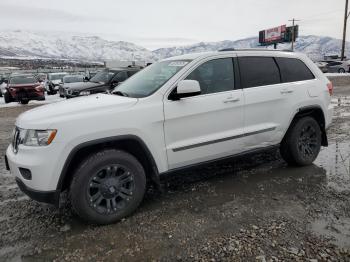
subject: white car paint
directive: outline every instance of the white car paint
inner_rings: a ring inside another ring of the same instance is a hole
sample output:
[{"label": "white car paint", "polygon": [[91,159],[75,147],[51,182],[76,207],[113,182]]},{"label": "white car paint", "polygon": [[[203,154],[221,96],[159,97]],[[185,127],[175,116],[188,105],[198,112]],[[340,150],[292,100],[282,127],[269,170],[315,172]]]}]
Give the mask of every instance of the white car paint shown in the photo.
[{"label": "white car paint", "polygon": [[[329,81],[311,60],[304,55],[287,52],[265,51],[234,51],[230,52],[216,52],[185,55],[165,60],[193,60],[187,64],[159,89],[150,96],[142,98],[133,98],[104,94],[87,96],[44,106],[30,110],[19,116],[15,126],[26,129],[57,129],[57,134],[52,144],[40,147],[20,146],[16,154],[10,144],[6,152],[11,172],[29,188],[40,191],[55,191],[66,160],[73,149],[83,143],[102,138],[129,135],[137,136],[144,142],[154,159],[157,169],[161,173],[174,169],[239,153],[250,150],[280,143],[294,116],[301,107],[318,105],[323,110],[327,128],[331,122],[332,111],[327,85]],[[242,55],[293,57],[303,60],[317,78],[312,80],[245,89],[239,89],[218,93],[194,96],[174,101],[168,99],[169,94],[179,81],[185,79],[187,75],[204,62],[219,58],[236,57]],[[18,171],[19,166],[32,170],[32,180],[25,180]]]}]

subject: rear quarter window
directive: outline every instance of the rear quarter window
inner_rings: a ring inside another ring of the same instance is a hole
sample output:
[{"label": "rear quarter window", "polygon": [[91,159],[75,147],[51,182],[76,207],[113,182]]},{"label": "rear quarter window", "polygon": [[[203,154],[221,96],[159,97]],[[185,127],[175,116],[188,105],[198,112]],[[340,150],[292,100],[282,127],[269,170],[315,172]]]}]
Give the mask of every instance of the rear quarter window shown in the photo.
[{"label": "rear quarter window", "polygon": [[238,57],[241,79],[245,88],[249,88],[253,87],[270,85],[274,84],[278,84],[281,82],[279,70],[277,65],[273,57],[260,57],[251,56],[246,57]]},{"label": "rear quarter window", "polygon": [[276,61],[280,69],[282,82],[291,82],[309,80],[314,79],[315,77],[311,71],[305,64],[304,62],[299,59],[293,58],[287,58],[275,57]]}]

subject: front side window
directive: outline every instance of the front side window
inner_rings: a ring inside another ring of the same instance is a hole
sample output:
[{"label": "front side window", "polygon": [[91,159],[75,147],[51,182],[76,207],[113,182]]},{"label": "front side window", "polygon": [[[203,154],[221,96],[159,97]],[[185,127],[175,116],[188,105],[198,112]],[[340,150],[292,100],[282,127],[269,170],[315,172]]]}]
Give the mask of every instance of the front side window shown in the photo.
[{"label": "front side window", "polygon": [[112,82],[121,82],[125,81],[128,77],[128,76],[126,71],[122,71],[120,72],[119,72],[113,77]]},{"label": "front side window", "polygon": [[282,82],[291,82],[307,80],[314,79],[315,77],[307,66],[301,60],[294,58],[285,58],[277,57],[275,58],[280,69],[281,73]]},{"label": "front side window", "polygon": [[110,80],[114,75],[116,73],[108,70],[104,70],[97,73],[97,74],[90,79],[90,82],[102,83],[106,83],[110,81]]},{"label": "front side window", "polygon": [[275,61],[273,57],[259,57],[250,56],[246,57],[240,57],[238,58],[240,70],[241,77],[245,88],[249,88],[254,87],[277,84],[281,83],[279,70]]},{"label": "front side window", "polygon": [[199,82],[201,89],[201,94],[206,94],[215,93],[233,90],[234,88],[234,77],[233,62],[232,58],[223,58],[221,59],[217,59],[206,62],[198,67],[194,71],[190,73],[186,79],[191,80],[196,80]]},{"label": "front side window", "polygon": [[116,88],[112,93],[118,91],[122,93],[127,96],[139,98],[145,97],[150,95],[157,91],[160,88],[172,77],[178,72],[187,64],[191,61],[189,60],[168,60],[166,61],[162,61],[151,65],[140,71],[131,78],[116,87]]}]

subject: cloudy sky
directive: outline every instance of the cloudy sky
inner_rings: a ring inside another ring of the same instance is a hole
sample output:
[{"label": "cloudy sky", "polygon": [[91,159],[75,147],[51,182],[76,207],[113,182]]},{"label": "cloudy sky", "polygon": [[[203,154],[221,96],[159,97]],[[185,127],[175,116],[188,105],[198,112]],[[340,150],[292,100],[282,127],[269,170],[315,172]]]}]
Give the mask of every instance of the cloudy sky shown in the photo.
[{"label": "cloudy sky", "polygon": [[[66,34],[97,35],[110,40],[117,40],[130,41],[150,49],[169,46],[190,44],[201,41],[208,41],[233,40],[258,35],[258,31],[283,24],[289,24],[288,19],[294,18],[299,19],[300,31],[302,35],[314,34],[342,38],[342,25],[345,0],[221,0],[99,0],[0,0],[0,30],[24,30],[66,33]],[[350,31],[346,40],[350,40]]]}]

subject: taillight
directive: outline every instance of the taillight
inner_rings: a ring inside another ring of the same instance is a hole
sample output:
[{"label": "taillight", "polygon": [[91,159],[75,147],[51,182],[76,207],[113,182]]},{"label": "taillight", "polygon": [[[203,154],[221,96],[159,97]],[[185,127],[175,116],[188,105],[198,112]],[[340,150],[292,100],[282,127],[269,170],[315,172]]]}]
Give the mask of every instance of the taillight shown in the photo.
[{"label": "taillight", "polygon": [[333,86],[332,82],[329,82],[327,85],[328,91],[331,97],[333,94]]},{"label": "taillight", "polygon": [[40,85],[35,87],[36,91],[40,91],[38,92],[43,91],[43,87]]}]

